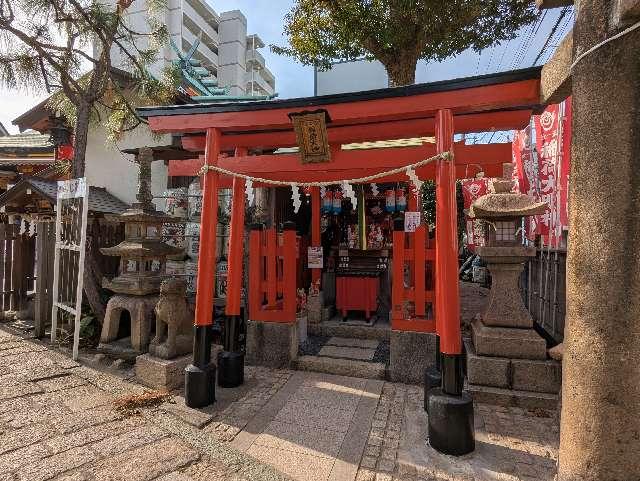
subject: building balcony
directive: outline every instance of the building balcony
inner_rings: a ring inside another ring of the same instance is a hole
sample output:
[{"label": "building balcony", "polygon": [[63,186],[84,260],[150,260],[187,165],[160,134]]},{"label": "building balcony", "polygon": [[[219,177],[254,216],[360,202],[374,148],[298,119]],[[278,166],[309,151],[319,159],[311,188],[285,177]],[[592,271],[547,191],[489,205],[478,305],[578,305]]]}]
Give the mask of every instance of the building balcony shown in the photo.
[{"label": "building balcony", "polygon": [[[207,61],[202,65],[206,67],[212,66],[217,67],[218,63],[218,57],[217,53],[211,50],[208,45],[204,43],[201,38],[201,41],[197,48],[196,52],[200,54]],[[198,38],[195,34],[188,29],[183,27],[182,37],[183,41],[186,41],[190,46],[194,45]]]},{"label": "building balcony", "polygon": [[[217,47],[219,41],[218,28],[218,19],[215,13],[204,15],[202,14],[209,11],[208,5],[205,12],[201,9],[203,8],[201,0],[183,0],[182,9],[183,25],[187,25],[195,33],[203,32],[203,37],[206,36],[203,40]],[[201,5],[196,9],[194,6]]]},{"label": "building balcony", "polygon": [[253,49],[246,50],[246,67],[248,71],[254,68],[261,69],[265,68],[265,60],[261,53],[257,50]]},{"label": "building balcony", "polygon": [[267,69],[259,70],[248,71],[245,76],[246,92],[250,96],[252,91],[257,95],[273,95],[275,92],[275,85],[268,82],[266,78],[263,75]]}]

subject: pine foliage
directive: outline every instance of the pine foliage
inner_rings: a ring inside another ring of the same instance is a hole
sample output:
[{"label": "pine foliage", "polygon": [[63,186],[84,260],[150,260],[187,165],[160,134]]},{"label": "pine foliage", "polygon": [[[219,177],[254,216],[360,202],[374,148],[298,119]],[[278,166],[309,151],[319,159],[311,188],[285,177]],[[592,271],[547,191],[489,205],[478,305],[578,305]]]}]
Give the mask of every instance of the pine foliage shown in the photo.
[{"label": "pine foliage", "polygon": [[[137,0],[135,8],[146,8],[148,15],[147,25],[135,27],[129,24],[126,14],[134,0],[118,0],[114,5],[105,0],[0,0],[0,85],[12,89],[24,89],[36,93],[51,92],[50,108],[64,117],[74,129],[75,146],[74,174],[83,175],[87,133],[89,121],[95,121],[103,124],[112,138],[118,136],[144,122],[134,113],[137,105],[170,103],[174,98],[178,81],[178,71],[168,67],[158,78],[150,74],[148,68],[158,57],[160,49],[168,40],[168,30],[161,20],[166,8],[164,0]],[[125,60],[122,70],[112,65],[112,49],[120,52]]]}]

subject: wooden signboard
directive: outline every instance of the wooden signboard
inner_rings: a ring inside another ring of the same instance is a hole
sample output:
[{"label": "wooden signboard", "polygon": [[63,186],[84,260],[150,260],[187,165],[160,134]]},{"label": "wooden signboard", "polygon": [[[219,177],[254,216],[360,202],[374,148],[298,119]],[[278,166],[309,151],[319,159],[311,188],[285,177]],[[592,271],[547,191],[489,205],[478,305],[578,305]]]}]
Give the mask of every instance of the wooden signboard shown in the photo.
[{"label": "wooden signboard", "polygon": [[331,161],[331,156],[327,133],[326,124],[328,117],[328,113],[322,109],[318,111],[293,113],[289,115],[293,123],[302,163],[325,163]]}]

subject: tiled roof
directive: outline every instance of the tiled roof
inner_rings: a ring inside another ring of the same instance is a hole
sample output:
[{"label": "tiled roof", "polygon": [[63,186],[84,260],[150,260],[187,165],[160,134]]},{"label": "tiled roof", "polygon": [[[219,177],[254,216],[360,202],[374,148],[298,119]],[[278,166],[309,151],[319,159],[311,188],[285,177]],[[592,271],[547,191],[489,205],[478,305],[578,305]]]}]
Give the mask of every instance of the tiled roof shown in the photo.
[{"label": "tiled roof", "polygon": [[54,146],[49,140],[49,135],[41,134],[35,131],[28,131],[23,133],[14,135],[0,136],[0,149],[4,150],[11,149],[34,149],[32,148],[41,149],[49,149],[53,152]]},{"label": "tiled roof", "polygon": [[[10,200],[18,196],[22,190],[31,187],[41,195],[47,198],[50,202],[55,203],[57,196],[57,181],[34,177],[24,177],[19,183],[0,196],[0,206],[4,205]],[[119,214],[125,211],[130,206],[108,192],[105,188],[89,186],[89,210],[96,213],[115,214]]]}]

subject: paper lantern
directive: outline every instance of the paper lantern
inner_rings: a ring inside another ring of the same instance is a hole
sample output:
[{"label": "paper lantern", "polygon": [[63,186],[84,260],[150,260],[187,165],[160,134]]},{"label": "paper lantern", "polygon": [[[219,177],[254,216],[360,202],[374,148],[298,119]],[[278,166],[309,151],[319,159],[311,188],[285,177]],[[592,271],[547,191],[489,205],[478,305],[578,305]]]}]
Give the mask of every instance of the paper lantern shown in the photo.
[{"label": "paper lantern", "polygon": [[407,199],[405,191],[403,188],[400,188],[396,190],[396,210],[400,212],[404,212],[406,210],[407,206]]},{"label": "paper lantern", "polygon": [[390,189],[385,191],[385,208],[387,212],[391,213],[395,211],[396,207],[396,202],[395,191],[392,189]]},{"label": "paper lantern", "polygon": [[336,215],[341,213],[342,207],[342,200],[343,196],[341,192],[337,191],[333,193],[333,197],[332,212]]},{"label": "paper lantern", "polygon": [[327,190],[329,191],[326,191],[324,196],[322,200],[322,208],[323,212],[327,213],[331,213],[333,208],[333,193],[331,190]]}]

